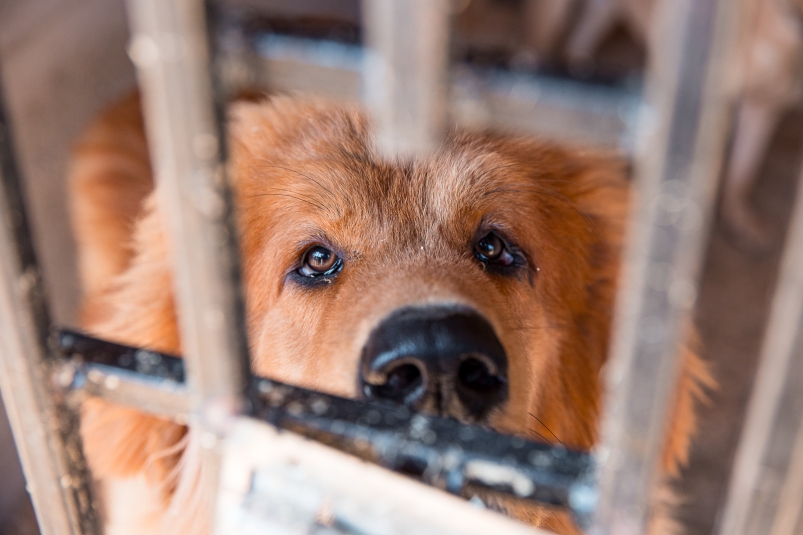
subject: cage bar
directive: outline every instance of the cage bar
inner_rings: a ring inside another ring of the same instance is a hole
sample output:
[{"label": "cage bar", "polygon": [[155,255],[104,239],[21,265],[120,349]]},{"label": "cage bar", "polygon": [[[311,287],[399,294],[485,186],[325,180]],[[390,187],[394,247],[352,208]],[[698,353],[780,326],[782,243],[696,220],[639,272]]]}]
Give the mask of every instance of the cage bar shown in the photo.
[{"label": "cage bar", "polygon": [[803,506],[803,268],[803,172],[801,172],[795,206],[788,233],[784,255],[760,358],[760,363],[733,467],[727,498],[717,530],[720,535],[795,535]]},{"label": "cage bar", "polygon": [[600,466],[600,500],[593,534],[633,534],[646,532],[659,457],[664,440],[671,401],[681,365],[681,350],[690,335],[688,314],[694,302],[728,130],[730,96],[724,83],[729,56],[735,48],[742,1],[679,0],[662,4],[647,85],[647,101],[642,112],[642,131],[636,155],[636,183],[626,261],[618,300],[611,360],[607,376],[608,397],[602,430],[603,443],[598,450]]},{"label": "cage bar", "polygon": [[446,120],[448,61],[448,28],[450,9],[450,0],[365,0],[362,4],[364,15],[364,30],[368,46],[364,60],[363,78],[366,101],[378,125],[377,141],[380,148],[391,155],[410,155],[429,152],[436,148],[445,132]]},{"label": "cage bar", "polygon": [[217,446],[233,416],[240,413],[248,366],[239,277],[238,256],[231,195],[225,175],[225,136],[220,122],[211,72],[212,54],[209,41],[206,6],[202,0],[129,0],[128,6],[132,29],[129,53],[137,68],[144,101],[145,119],[162,217],[166,224],[173,254],[173,279],[183,350],[187,362],[188,386],[192,398],[190,424],[199,429],[204,452],[203,469],[206,499],[213,505],[219,464]]},{"label": "cage bar", "polygon": [[394,534],[457,535],[503,534],[508,535],[555,535],[548,531],[531,528],[486,509],[480,504],[471,504],[350,456],[290,433],[279,433],[272,427],[253,420],[243,419],[237,425],[231,437],[221,489],[219,535],[279,533],[290,535],[352,535],[357,534],[390,535]]},{"label": "cage bar", "polygon": [[[139,72],[161,209],[174,250],[175,289],[188,374],[187,390],[175,377],[160,381],[100,364],[51,361],[47,346],[49,320],[11,156],[8,129],[0,114],[0,210],[4,225],[0,230],[0,371],[0,381],[43,533],[100,533],[74,417],[51,387],[51,378],[66,387],[189,423],[201,431],[209,501],[221,482],[220,533],[241,533],[245,517],[249,528],[303,526],[301,533],[385,532],[391,528],[438,532],[523,532],[524,528],[486,512],[474,513],[470,506],[301,438],[239,416],[248,367],[231,197],[224,174],[225,142],[210,66],[213,62],[206,5],[200,0],[127,0],[134,31],[130,52]],[[667,413],[679,367],[678,351],[687,335],[687,315],[692,306],[727,132],[729,95],[722,83],[735,40],[743,0],[679,0],[664,3],[663,25],[649,82],[648,104],[642,111],[642,134],[636,162],[638,185],[625,276],[628,286],[621,291],[609,377],[609,400],[603,429],[601,498],[593,534],[627,535],[644,532]],[[461,122],[525,125],[544,98],[533,78],[522,80],[497,75],[481,87],[486,109],[477,122],[473,73],[464,70],[448,82],[448,0],[365,0],[366,51],[363,68],[365,95],[377,121],[379,147],[393,157],[428,153],[437,147],[445,131],[449,109]],[[771,440],[780,431],[778,413],[795,394],[792,378],[803,377],[800,359],[803,327],[803,280],[795,268],[803,263],[803,192],[799,192],[795,220],[764,352],[764,364],[751,407],[721,533],[750,534],[745,518],[771,516],[774,535],[791,535],[799,521],[803,488],[803,424],[796,414],[794,432],[783,439],[793,445],[775,508],[755,499]],[[600,139],[624,139],[630,110],[616,97],[588,113],[605,118]],[[320,524],[320,507],[303,509],[305,497],[275,491],[302,473],[308,487],[342,524]],[[383,526],[380,515],[363,508],[383,493],[416,510],[410,517],[401,509]],[[353,95],[355,76],[350,63],[324,67],[341,76],[343,94]],[[254,506],[269,495],[296,517]],[[287,74],[316,62],[303,60],[285,65]],[[565,108],[583,111],[581,90]],[[373,484],[355,490],[351,484],[357,476],[369,478]],[[275,70],[284,60],[265,54],[265,64]],[[230,470],[218,477],[224,447]],[[766,393],[784,379],[789,385],[782,393]],[[580,124],[555,131],[581,132]],[[528,105],[520,117],[516,98]]]},{"label": "cage bar", "polygon": [[42,535],[93,535],[101,532],[91,488],[91,481],[81,448],[77,416],[70,413],[54,392],[50,380],[53,361],[49,353],[50,318],[40,269],[37,262],[23,197],[21,178],[14,158],[11,132],[0,91],[0,388],[11,426]]}]

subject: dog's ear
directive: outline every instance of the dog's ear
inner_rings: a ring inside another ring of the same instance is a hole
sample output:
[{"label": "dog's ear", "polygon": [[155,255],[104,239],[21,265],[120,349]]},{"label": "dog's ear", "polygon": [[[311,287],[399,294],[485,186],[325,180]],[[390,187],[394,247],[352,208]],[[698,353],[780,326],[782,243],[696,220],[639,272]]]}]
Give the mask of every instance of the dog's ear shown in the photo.
[{"label": "dog's ear", "polygon": [[142,204],[153,188],[153,183],[138,93],[132,93],[125,98],[111,106],[92,122],[73,147],[68,176],[70,213],[77,247],[82,290],[85,300],[82,310],[83,324],[103,316],[103,312],[88,303],[108,287],[114,277],[126,270],[134,254],[131,241],[134,224],[142,209]]},{"label": "dog's ear", "polygon": [[607,349],[626,239],[630,204],[630,191],[625,164],[621,159],[602,154],[580,154],[578,158],[581,171],[564,184],[563,193],[586,220],[586,246],[584,262],[587,270],[585,274],[587,315],[594,324],[590,331],[594,333],[594,344],[600,344],[601,352],[598,366],[602,365],[607,358]]},{"label": "dog's ear", "polygon": [[[628,237],[627,226],[630,215],[629,194],[621,189],[627,187],[624,167],[611,166],[611,162],[601,161],[595,157],[585,172],[579,174],[575,183],[568,186],[565,191],[567,196],[596,223],[599,248],[595,255],[593,263],[600,285],[608,287],[609,310],[613,311],[615,304],[615,293],[620,270],[619,262],[610,263],[600,258],[601,254],[616,254],[621,256],[625,241]],[[691,441],[697,427],[696,404],[707,402],[707,391],[717,387],[706,363],[699,357],[700,343],[694,326],[688,326],[685,342],[680,349],[681,368],[667,427],[667,433],[661,461],[661,474],[671,478],[678,477],[681,468],[687,464]]]},{"label": "dog's ear", "polygon": [[[716,382],[713,378],[706,363],[699,357],[700,341],[693,326],[688,326],[684,344],[680,349],[681,368],[667,427],[667,433],[661,461],[662,474],[671,478],[679,476],[680,469],[687,464],[691,441],[697,427],[696,404],[707,402],[707,391],[716,388]],[[579,208],[596,220],[608,248],[622,250],[628,236],[627,225],[630,215],[627,194],[623,195],[617,191],[616,181],[611,182],[612,174],[601,165],[598,172],[593,169],[580,176],[579,187],[575,189],[573,198]],[[616,267],[617,272],[603,275],[617,281],[620,268]],[[612,302],[611,311],[616,303]]]},{"label": "dog's ear", "polygon": [[544,148],[540,159],[546,164],[533,163],[533,168],[539,170],[531,179],[547,192],[541,196],[549,211],[549,224],[556,250],[552,256],[559,259],[560,265],[552,269],[563,272],[559,297],[571,310],[573,330],[568,342],[576,346],[572,351],[574,357],[593,367],[593,373],[597,374],[607,358],[607,349],[628,216],[630,190],[624,160],[613,154],[552,146]]}]

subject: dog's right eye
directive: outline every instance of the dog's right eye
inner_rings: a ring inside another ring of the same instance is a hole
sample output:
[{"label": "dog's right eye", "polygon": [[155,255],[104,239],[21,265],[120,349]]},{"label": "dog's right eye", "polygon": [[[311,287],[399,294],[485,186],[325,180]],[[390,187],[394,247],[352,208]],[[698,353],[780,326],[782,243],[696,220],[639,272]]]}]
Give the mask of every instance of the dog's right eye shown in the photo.
[{"label": "dog's right eye", "polygon": [[298,274],[304,277],[311,278],[322,276],[333,275],[341,269],[342,265],[342,260],[332,251],[322,246],[315,246],[310,249],[304,254],[302,266],[297,270]]},{"label": "dog's right eye", "polygon": [[495,232],[490,232],[476,242],[474,247],[475,255],[481,262],[505,267],[510,266],[515,263],[515,257],[510,253],[506,244]]}]

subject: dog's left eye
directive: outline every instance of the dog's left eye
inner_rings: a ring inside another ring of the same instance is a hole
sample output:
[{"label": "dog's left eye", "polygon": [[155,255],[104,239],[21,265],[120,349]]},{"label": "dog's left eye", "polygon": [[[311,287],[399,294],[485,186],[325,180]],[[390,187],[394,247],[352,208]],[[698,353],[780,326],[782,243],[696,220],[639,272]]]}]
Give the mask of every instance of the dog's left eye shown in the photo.
[{"label": "dog's left eye", "polygon": [[302,266],[298,269],[298,273],[305,277],[311,278],[329,275],[336,273],[342,266],[342,261],[334,252],[322,246],[315,246],[310,249],[304,254]]},{"label": "dog's left eye", "polygon": [[475,256],[481,261],[485,263],[503,266],[510,266],[515,262],[515,258],[511,253],[503,240],[495,232],[490,232],[477,241],[474,247]]}]

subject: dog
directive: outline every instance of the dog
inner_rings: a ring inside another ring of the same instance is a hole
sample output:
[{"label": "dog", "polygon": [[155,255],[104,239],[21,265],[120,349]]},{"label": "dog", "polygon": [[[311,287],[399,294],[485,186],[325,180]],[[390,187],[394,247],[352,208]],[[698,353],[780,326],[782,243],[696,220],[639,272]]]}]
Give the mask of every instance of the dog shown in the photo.
[{"label": "dog", "polygon": [[[385,159],[374,148],[371,122],[358,107],[294,96],[273,96],[257,102],[237,102],[228,109],[229,169],[238,215],[248,336],[255,374],[341,396],[405,403],[416,409],[492,428],[501,432],[587,451],[596,444],[603,392],[601,371],[605,363],[629,195],[624,162],[605,154],[499,133],[452,130],[434,156],[408,160]],[[169,243],[157,206],[138,97],[134,94],[102,114],[76,146],[70,173],[71,202],[84,290],[81,325],[90,333],[113,341],[181,355],[172,286]],[[82,407],[82,434],[87,459],[101,491],[107,534],[206,534],[210,528],[195,522],[201,503],[195,489],[200,476],[198,438],[183,425],[89,398]],[[661,464],[663,479],[670,480],[685,462],[695,423],[694,408],[711,380],[702,360],[691,349],[683,349],[683,363]],[[517,519],[564,534],[580,533],[565,513],[501,502],[498,507]],[[658,514],[653,533],[664,533],[672,512]]]}]

